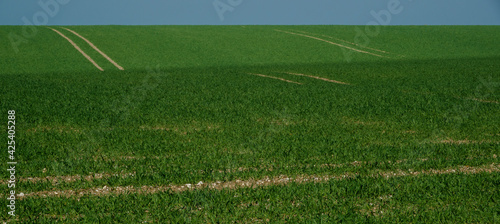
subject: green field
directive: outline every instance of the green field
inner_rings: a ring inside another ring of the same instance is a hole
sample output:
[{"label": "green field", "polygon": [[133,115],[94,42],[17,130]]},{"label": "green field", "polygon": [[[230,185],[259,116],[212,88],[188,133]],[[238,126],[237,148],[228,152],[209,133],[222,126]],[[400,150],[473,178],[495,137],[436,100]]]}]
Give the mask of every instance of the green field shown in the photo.
[{"label": "green field", "polygon": [[377,35],[359,37],[359,31],[365,31],[365,26],[66,26],[90,41],[125,70],[120,70],[83,40],[62,27],[51,27],[72,40],[105,71],[100,71],[64,38],[47,27],[36,27],[36,34],[24,35],[26,27],[0,25],[0,114],[3,130],[0,134],[2,140],[0,196],[9,197],[9,186],[8,111],[15,110],[16,212],[15,218],[9,215],[8,200],[4,200],[0,210],[0,220],[42,223],[60,221],[64,223],[126,222],[209,223],[246,223],[405,222],[500,223],[500,51],[500,26],[381,26]]}]

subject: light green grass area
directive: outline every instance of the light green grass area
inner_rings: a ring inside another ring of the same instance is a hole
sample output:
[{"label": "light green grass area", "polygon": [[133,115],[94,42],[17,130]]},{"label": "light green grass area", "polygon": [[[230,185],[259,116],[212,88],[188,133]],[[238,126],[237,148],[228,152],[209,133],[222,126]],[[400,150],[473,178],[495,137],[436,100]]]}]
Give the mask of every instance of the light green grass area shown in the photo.
[{"label": "light green grass area", "polygon": [[[105,70],[99,71],[61,36],[46,27],[37,27],[34,37],[23,37],[23,26],[0,26],[0,121],[6,126],[8,110],[16,110],[16,130],[17,192],[40,195],[17,198],[17,220],[33,222],[93,222],[97,220],[195,222],[342,222],[499,222],[499,203],[500,98],[500,26],[381,26],[378,35],[359,38],[357,33],[366,29],[362,26],[67,26],[89,40],[126,70],[120,71],[81,39],[61,27],[53,27],[71,39]],[[168,191],[149,194],[119,194],[58,197],[42,197],[40,192],[48,192],[123,187],[162,186],[254,180],[284,176],[340,176],[347,173],[354,175],[346,179],[245,188],[205,189],[178,192]],[[374,174],[433,170],[439,173],[381,178]],[[441,170],[488,167],[488,171],[445,173]],[[15,51],[9,38],[14,34],[25,39]],[[105,177],[64,181],[67,176],[92,176],[97,173]],[[11,220],[6,206],[1,206],[0,220]],[[0,159],[3,169],[7,169],[8,153],[4,149]],[[0,194],[5,198],[9,190],[5,181],[1,183]],[[7,180],[9,173],[4,171],[0,173],[1,180]],[[4,130],[4,144],[9,140]]]}]

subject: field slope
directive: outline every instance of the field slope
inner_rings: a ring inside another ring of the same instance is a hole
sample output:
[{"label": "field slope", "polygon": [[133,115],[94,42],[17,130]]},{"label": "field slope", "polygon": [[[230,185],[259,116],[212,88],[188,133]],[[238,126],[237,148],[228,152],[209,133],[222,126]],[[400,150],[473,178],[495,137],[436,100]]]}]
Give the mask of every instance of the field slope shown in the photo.
[{"label": "field slope", "polygon": [[[357,30],[366,28],[351,26],[96,26],[36,27],[36,33],[25,37],[26,27],[0,26],[0,119],[5,127],[9,110],[16,110],[16,217],[10,217],[6,199],[0,212],[0,220],[43,223],[115,222],[225,223],[288,222],[500,222],[499,194],[500,176],[500,27],[494,26],[382,26],[377,36],[357,37]],[[4,149],[0,159],[4,171],[0,173],[0,196],[9,197],[8,152]],[[5,146],[9,139],[5,130],[0,136]]]}]

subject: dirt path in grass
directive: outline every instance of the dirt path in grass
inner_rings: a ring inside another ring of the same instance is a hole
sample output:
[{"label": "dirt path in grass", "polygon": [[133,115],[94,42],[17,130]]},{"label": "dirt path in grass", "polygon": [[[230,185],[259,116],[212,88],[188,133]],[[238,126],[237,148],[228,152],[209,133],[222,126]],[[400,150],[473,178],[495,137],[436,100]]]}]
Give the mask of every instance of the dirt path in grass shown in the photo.
[{"label": "dirt path in grass", "polygon": [[[35,177],[22,177],[18,179],[18,182],[30,182],[34,184],[44,182],[50,182],[53,184],[73,182],[81,180],[91,181],[101,179],[105,179],[113,177],[126,178],[134,177],[137,172],[120,172],[118,173],[92,173],[88,175],[73,175],[57,176]],[[299,169],[315,167],[326,168],[359,167],[367,165],[371,163],[367,161],[353,161],[355,162],[338,163],[318,164],[296,165],[291,165],[282,167],[288,169],[293,168]],[[251,171],[257,172],[264,171],[272,171],[280,167],[266,166],[263,165],[258,167],[242,167],[219,170],[213,170],[212,173],[233,173]],[[160,160],[161,158],[157,156],[150,157],[140,156],[121,156],[116,159],[106,157],[106,158],[100,160],[109,161],[132,160],[140,160],[151,159]],[[388,161],[376,162],[379,164],[398,164],[410,161],[419,161],[423,162],[436,160],[435,159],[423,158],[418,159],[404,159],[393,161]],[[471,143],[463,140],[459,141],[442,140],[444,141],[436,141],[435,143],[458,144]],[[465,159],[469,160],[491,158],[496,159],[498,156],[495,154],[489,156],[469,157]],[[0,180],[0,185],[5,185],[9,182],[5,180]],[[202,173],[203,171],[193,171]],[[46,172],[45,168],[43,172]]]},{"label": "dirt path in grass", "polygon": [[[220,190],[227,189],[250,188],[281,185],[281,186],[293,183],[303,184],[304,183],[314,183],[325,182],[331,180],[340,180],[352,178],[356,178],[359,174],[347,172],[339,175],[301,175],[290,177],[282,175],[275,177],[266,177],[259,179],[238,180],[223,182],[218,181],[210,183],[205,183],[201,181],[195,184],[174,185],[162,186],[143,186],[139,187],[129,186],[107,187],[107,186],[86,189],[82,189],[53,191],[40,191],[23,194],[24,193],[17,194],[20,199],[27,197],[68,197],[79,198],[86,195],[97,196],[104,196],[126,194],[151,194],[170,191],[173,192],[182,192],[190,190],[209,189]],[[380,171],[366,176],[376,178],[393,178],[407,176],[415,177],[419,176],[428,175],[461,174],[495,173],[500,172],[500,164],[491,163],[493,164],[474,167],[466,166],[460,166],[455,168],[437,169],[433,169],[418,171],[406,170]]]},{"label": "dirt path in grass", "polygon": [[[56,184],[64,182],[66,183],[73,182],[81,180],[85,180],[89,181],[101,179],[107,179],[113,177],[125,178],[134,176],[137,173],[133,172],[129,173],[122,172],[120,173],[97,173],[89,175],[84,176],[80,175],[55,176],[39,177],[33,177],[21,178],[17,180],[20,182],[29,182],[34,183],[47,182],[51,182],[52,184]],[[5,186],[8,182],[5,180],[0,180],[0,184]]]},{"label": "dirt path in grass", "polygon": [[89,44],[92,48],[98,52],[105,58],[110,62],[116,67],[120,70],[124,70],[124,68],[123,67],[119,65],[107,55],[99,49],[91,42],[76,32],[72,30],[67,28],[62,28],[65,29],[77,36]]},{"label": "dirt path in grass", "polygon": [[480,102],[487,103],[500,104],[500,102],[492,100],[486,100],[475,98],[468,98],[468,99]]},{"label": "dirt path in grass", "polygon": [[295,30],[292,31],[301,33],[305,34],[316,35],[329,38],[346,43],[357,46],[363,48],[369,49],[375,51],[387,54],[393,54],[398,56],[405,57],[404,55],[401,55],[389,52],[374,48],[369,47],[359,44],[351,42],[341,39],[326,35],[320,34],[316,34],[303,31]]},{"label": "dirt path in grass", "polygon": [[439,95],[443,96],[452,97],[456,99],[465,100],[470,100],[479,102],[483,103],[500,104],[500,101],[490,100],[481,99],[473,97],[463,97],[455,95],[448,95],[440,93],[432,92],[425,92],[407,89],[401,89],[398,91],[400,91],[404,93],[411,93],[415,94],[424,95],[425,96],[430,95],[434,96],[439,94]]},{"label": "dirt path in grass", "polygon": [[294,73],[286,72],[286,74],[301,76],[309,77],[312,78],[325,81],[330,82],[336,83],[339,84],[347,85],[351,85],[351,84],[338,81],[334,80],[332,80],[316,76],[302,74],[298,73]]},{"label": "dirt path in grass", "polygon": [[379,57],[386,58],[386,56],[384,56],[377,54],[361,50],[346,46],[341,44],[326,40],[316,37],[304,34],[296,33],[287,31],[279,30],[275,29],[275,31],[281,32],[294,35],[301,36],[317,40],[321,41],[334,45],[348,49],[354,51],[361,53],[367,54]]},{"label": "dirt path in grass", "polygon": [[56,30],[52,28],[48,27],[48,28],[52,30],[64,38],[73,45],[74,48],[76,49],[88,60],[97,68],[102,71],[104,71],[92,58],[88,55],[76,44],[69,38],[57,30]]},{"label": "dirt path in grass", "polygon": [[275,79],[291,83],[293,83],[297,84],[302,85],[302,83],[296,82],[289,80],[277,77],[265,75],[261,74],[249,73],[247,74],[254,75],[263,77]]}]

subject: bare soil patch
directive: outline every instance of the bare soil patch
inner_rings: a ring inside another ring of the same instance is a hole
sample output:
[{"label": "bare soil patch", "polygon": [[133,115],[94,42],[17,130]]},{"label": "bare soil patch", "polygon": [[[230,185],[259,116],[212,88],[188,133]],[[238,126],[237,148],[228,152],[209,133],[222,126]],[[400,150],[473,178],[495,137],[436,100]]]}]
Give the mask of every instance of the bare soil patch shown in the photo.
[{"label": "bare soil patch", "polygon": [[291,83],[302,85],[302,83],[297,82],[285,79],[278,77],[265,75],[261,74],[249,73],[247,74],[253,75],[269,78],[275,79]]},{"label": "bare soil patch", "polygon": [[92,58],[88,55],[76,44],[69,38],[57,30],[54,29],[49,27],[49,29],[53,30],[55,32],[64,38],[76,49],[88,60],[97,68],[102,71],[104,71]]},{"label": "bare soil patch", "polygon": [[32,128],[25,130],[28,132],[34,133],[39,132],[49,132],[68,133],[82,133],[82,131],[80,129],[72,127],[66,126],[37,126],[39,127]]},{"label": "bare soil patch", "polygon": [[[31,192],[24,194],[22,193],[17,196],[21,199],[27,197],[74,197],[79,198],[86,195],[99,196],[104,196],[124,194],[151,194],[170,191],[171,192],[178,193],[191,190],[210,189],[218,190],[244,188],[253,188],[271,186],[281,186],[293,183],[317,183],[332,180],[340,180],[344,179],[355,178],[358,174],[349,172],[339,175],[300,175],[293,177],[289,177],[285,175],[281,175],[276,177],[264,177],[260,179],[237,180],[225,182],[219,182],[205,183],[201,181],[195,184],[172,185],[164,186],[143,186],[139,187],[129,186],[107,187],[107,186],[85,189],[46,191]],[[464,166],[460,166],[455,168],[422,170],[423,171],[414,171],[410,170],[406,171],[400,170],[377,172],[369,176],[376,178],[390,178],[406,176],[438,175],[459,173],[464,174],[471,174],[500,172],[500,165],[494,163],[476,167]]]},{"label": "bare soil patch", "polygon": [[66,28],[63,28],[69,31],[80,38],[86,42],[95,50],[99,53],[116,67],[120,70],[124,70],[124,68],[123,67],[119,65],[107,55],[99,49],[91,42],[76,32],[70,29]]},{"label": "bare soil patch", "polygon": [[276,28],[276,31],[290,34],[300,36],[306,37],[317,40],[321,41],[334,45],[348,49],[354,51],[361,53],[367,54],[379,57],[386,57],[381,55],[380,55],[365,51],[361,50],[346,46],[341,44],[326,40],[316,37],[303,34],[290,32],[289,31],[277,30]]},{"label": "bare soil patch", "polygon": [[307,75],[299,73],[295,73],[287,72],[286,74],[301,76],[309,77],[312,78],[324,81],[331,82],[339,84],[347,85],[351,85],[351,84],[339,81],[329,79],[321,77],[309,75]]},{"label": "bare soil patch", "polygon": [[[78,181],[83,179],[84,180],[91,181],[97,179],[106,179],[112,177],[116,177],[125,178],[130,177],[135,175],[135,172],[128,173],[122,172],[120,173],[97,173],[84,176],[80,175],[55,176],[39,177],[35,177],[19,178],[18,181],[21,182],[28,182],[35,183],[46,182],[50,182],[55,185],[58,183],[65,182],[73,182]],[[8,182],[4,180],[0,180],[0,184],[4,185]]]}]

